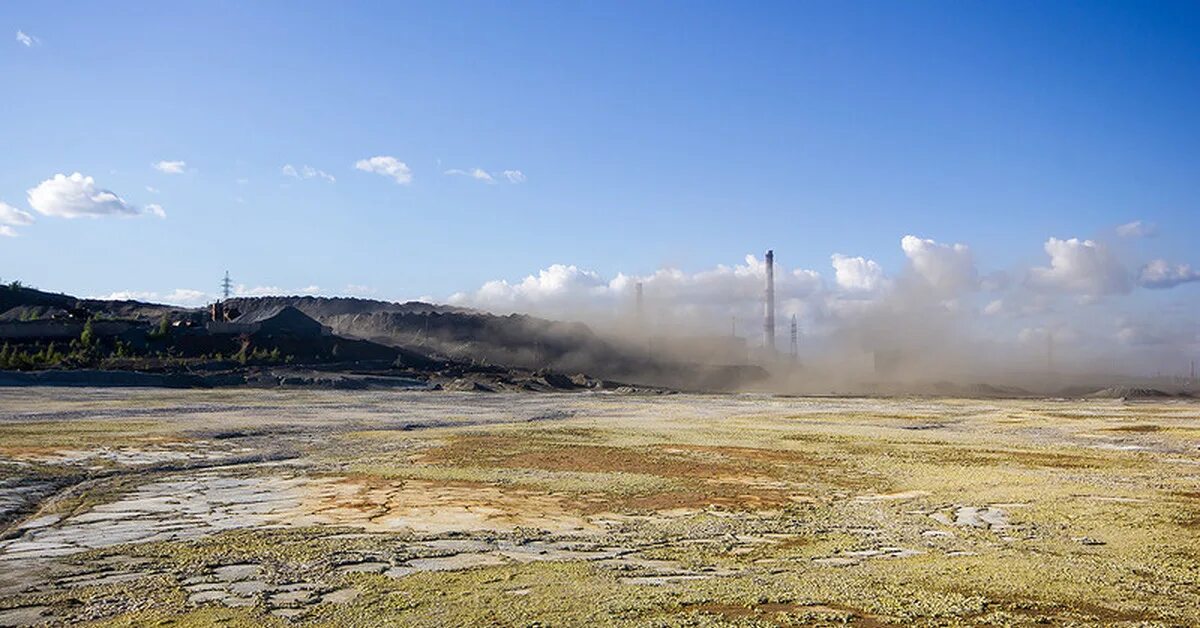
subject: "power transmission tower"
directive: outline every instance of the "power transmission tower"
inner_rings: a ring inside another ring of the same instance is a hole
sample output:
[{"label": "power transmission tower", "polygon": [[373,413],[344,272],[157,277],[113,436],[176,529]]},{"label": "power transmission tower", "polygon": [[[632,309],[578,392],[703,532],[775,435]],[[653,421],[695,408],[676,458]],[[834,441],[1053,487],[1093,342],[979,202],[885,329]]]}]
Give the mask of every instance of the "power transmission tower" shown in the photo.
[{"label": "power transmission tower", "polygon": [[232,282],[228,271],[226,271],[223,279],[221,285],[223,292],[224,299],[228,299],[231,295],[232,287]]}]

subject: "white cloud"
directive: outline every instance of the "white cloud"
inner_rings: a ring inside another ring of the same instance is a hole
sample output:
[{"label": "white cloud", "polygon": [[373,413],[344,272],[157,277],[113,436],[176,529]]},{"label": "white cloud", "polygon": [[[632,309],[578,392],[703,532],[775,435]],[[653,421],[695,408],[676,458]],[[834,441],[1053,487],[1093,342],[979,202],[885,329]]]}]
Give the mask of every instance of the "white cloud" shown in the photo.
[{"label": "white cloud", "polygon": [[304,178],[319,178],[327,180],[330,182],[336,182],[336,178],[332,175],[322,170],[311,167],[311,166],[306,165],[302,168],[301,173]]},{"label": "white cloud", "polygon": [[34,220],[33,216],[29,213],[0,201],[0,224],[18,226],[26,226],[32,224]]},{"label": "white cloud", "polygon": [[528,275],[520,283],[512,284],[505,280],[495,280],[486,282],[470,300],[477,304],[492,307],[518,306],[545,303],[549,301],[570,301],[579,296],[603,296],[609,286],[596,272],[581,269],[574,265],[555,264],[539,271],[537,275]]},{"label": "white cloud", "polygon": [[281,170],[284,175],[299,179],[310,179],[317,178],[326,180],[330,182],[336,182],[336,178],[332,175],[324,171],[308,165],[303,165],[298,169],[290,164],[285,164]]},{"label": "white cloud", "polygon": [[156,216],[159,218],[166,218],[166,213],[162,206],[158,204],[149,204],[144,207],[146,213]]},{"label": "white cloud", "polygon": [[284,288],[277,286],[270,285],[248,286],[244,284],[239,284],[234,286],[232,292],[234,296],[241,297],[279,296],[296,295],[315,295],[320,293],[320,287],[316,285],[309,285],[299,289],[291,288]]},{"label": "white cloud", "polygon": [[474,168],[469,170],[455,169],[449,169],[444,172],[445,175],[453,176],[457,175],[466,176],[488,183],[494,183],[495,181],[494,177],[485,170],[478,168]]},{"label": "white cloud", "polygon": [[158,293],[150,291],[116,291],[106,295],[98,296],[93,298],[101,300],[124,301],[130,300],[141,301],[153,301],[159,298]]},{"label": "white cloud", "polygon": [[1075,239],[1062,240],[1052,237],[1043,246],[1050,259],[1050,267],[1035,267],[1030,270],[1028,279],[1031,286],[1041,289],[1062,291],[1092,298],[1108,295],[1129,293],[1131,286],[1128,272],[1105,246],[1093,241]]},{"label": "white cloud", "polygon": [[526,176],[519,170],[505,170],[499,173],[491,173],[480,168],[474,168],[467,170],[454,168],[445,170],[444,174],[450,176],[466,176],[491,184],[496,183],[498,179],[502,178],[512,184],[519,184],[526,182]]},{"label": "white cloud", "polygon": [[166,294],[153,291],[118,291],[102,296],[92,297],[101,300],[113,300],[122,301],[129,300],[185,306],[191,306],[202,305],[210,299],[210,295],[198,290],[178,288]]},{"label": "white cloud", "polygon": [[345,289],[345,294],[352,296],[357,296],[362,297],[374,295],[377,291],[375,289],[369,286],[357,284],[348,284]]},{"label": "white cloud", "polygon": [[[1185,280],[1200,283],[1200,270],[1155,260],[1136,276],[1110,250],[1093,241],[1049,239],[1044,245],[1050,261],[1038,268],[1013,268],[1013,278],[976,268],[969,247],[912,237],[900,239],[906,270],[893,275],[868,257],[832,255],[833,274],[776,266],[776,338],[786,346],[788,321],[796,314],[801,335],[801,354],[818,374],[824,359],[836,369],[871,371],[871,353],[881,349],[904,354],[921,376],[970,377],[972,372],[993,373],[1044,368],[1048,347],[1052,345],[1058,369],[1094,368],[1102,356],[1106,363],[1153,370],[1182,354],[1200,352],[1200,327],[1195,327],[1193,302],[1182,302],[1173,322],[1160,306],[1144,313],[1144,324],[1114,322],[1113,315],[1136,313],[1137,299],[1110,299],[1099,305],[1083,305],[1101,296],[1133,293],[1136,284],[1166,287]],[[487,281],[472,291],[451,295],[449,302],[499,313],[520,312],[554,319],[583,321],[602,332],[628,333],[634,326],[648,337],[738,334],[751,349],[761,345],[765,263],[751,254],[741,263],[695,271],[665,268],[646,274],[606,273],[567,263],[552,264],[526,276]],[[643,285],[643,308],[635,319],[635,285]]]},{"label": "white cloud", "polygon": [[1155,225],[1138,220],[1137,220],[1118,226],[1115,230],[1118,236],[1125,238],[1136,238],[1151,237],[1157,234],[1157,229]]},{"label": "white cloud", "polygon": [[[515,282],[501,279],[488,281],[475,292],[452,294],[449,302],[502,313],[523,312],[577,320],[610,321],[613,314],[631,313],[636,285],[642,283],[647,315],[664,325],[695,323],[713,332],[728,330],[731,318],[743,321],[761,320],[765,281],[765,261],[748,254],[744,263],[732,266],[723,265],[692,273],[673,268],[664,268],[645,275],[627,275],[621,272],[608,279],[597,272],[569,264],[554,264]],[[798,269],[789,271],[776,264],[776,295],[780,321],[794,313],[804,315],[824,307],[821,275],[812,270]]]},{"label": "white cloud", "polygon": [[1138,276],[1138,284],[1144,287],[1154,289],[1168,289],[1184,283],[1200,281],[1200,270],[1195,270],[1186,264],[1173,265],[1162,259],[1156,259],[1142,267]]},{"label": "white cloud", "polygon": [[159,194],[160,190],[151,186],[146,186],[145,188],[147,192],[149,192],[153,194]]},{"label": "white cloud", "polygon": [[170,293],[164,296],[164,301],[168,303],[185,305],[200,304],[205,302],[209,299],[209,295],[204,292],[198,290],[177,288]]},{"label": "white cloud", "polygon": [[186,162],[179,160],[174,161],[170,160],[163,160],[151,165],[153,168],[161,172],[168,174],[181,174],[185,172],[186,168]]},{"label": "white cloud", "polygon": [[392,156],[377,156],[360,160],[355,163],[356,169],[392,178],[397,184],[404,185],[410,184],[412,180],[412,172],[408,165]]},{"label": "white cloud", "polygon": [[40,44],[40,39],[32,35],[25,33],[19,29],[16,33],[16,41],[20,44],[26,47],[31,47]]},{"label": "white cloud", "polygon": [[0,201],[0,236],[10,238],[19,236],[18,231],[13,227],[20,226],[28,226],[34,222],[34,218],[30,213]]},{"label": "white cloud", "polygon": [[45,215],[67,218],[88,217],[98,217],[112,215],[124,215],[129,216],[138,214],[139,210],[125,201],[112,191],[98,187],[92,177],[77,172],[69,176],[58,174],[28,191],[28,202],[33,209]]},{"label": "white cloud", "polygon": [[261,296],[280,295],[285,294],[286,291],[279,287],[275,286],[260,286],[248,287],[243,284],[235,285],[233,292],[235,296]]},{"label": "white cloud", "polygon": [[831,256],[831,262],[835,272],[835,280],[838,286],[845,290],[855,292],[874,292],[886,286],[887,282],[882,268],[877,262],[861,257],[851,257],[836,253]]},{"label": "white cloud", "polygon": [[946,294],[956,294],[962,291],[973,289],[977,284],[977,273],[970,248],[963,244],[942,244],[930,239],[923,239],[907,234],[901,241],[901,248],[911,264],[914,271],[936,290]]}]

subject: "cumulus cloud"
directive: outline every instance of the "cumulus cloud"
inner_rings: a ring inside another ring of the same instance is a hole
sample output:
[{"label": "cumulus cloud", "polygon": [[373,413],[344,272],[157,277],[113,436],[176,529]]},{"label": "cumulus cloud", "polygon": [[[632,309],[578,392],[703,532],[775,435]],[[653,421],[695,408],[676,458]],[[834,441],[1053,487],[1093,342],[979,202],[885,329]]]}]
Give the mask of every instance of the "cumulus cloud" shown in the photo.
[{"label": "cumulus cloud", "polygon": [[504,280],[487,281],[472,297],[460,293],[450,300],[461,302],[469,301],[474,304],[486,307],[503,309],[543,305],[556,301],[565,302],[574,302],[580,297],[603,297],[609,285],[595,272],[581,269],[574,265],[554,264],[514,284]]},{"label": "cumulus cloud", "polygon": [[299,168],[297,168],[291,164],[285,164],[281,170],[284,175],[299,179],[311,179],[315,178],[322,179],[332,182],[336,182],[336,178],[332,175],[324,171],[308,165],[304,165]]},{"label": "cumulus cloud", "polygon": [[502,174],[510,183],[518,184],[523,183],[527,180],[526,174],[519,170],[504,170]]},{"label": "cumulus cloud", "polygon": [[13,226],[27,226],[34,222],[33,216],[29,213],[0,201],[0,236],[9,237],[15,237],[19,234]]},{"label": "cumulus cloud", "polygon": [[[453,294],[449,302],[501,313],[521,312],[602,323],[611,323],[632,312],[636,284],[642,284],[647,315],[664,325],[726,330],[731,320],[761,320],[765,281],[765,261],[748,254],[743,263],[731,266],[725,265],[690,273],[676,268],[664,268],[645,275],[617,274],[611,277],[571,264],[554,264],[514,282],[502,279],[488,281],[475,291]],[[804,269],[788,270],[776,264],[776,296],[781,322],[794,313],[803,315],[821,307],[823,284],[819,273]]]},{"label": "cumulus cloud", "polygon": [[66,218],[138,215],[140,211],[112,191],[98,187],[92,177],[77,172],[71,175],[57,174],[52,178],[44,181],[27,192],[29,205],[35,210],[44,215]]},{"label": "cumulus cloud", "polygon": [[160,218],[166,218],[166,213],[162,206],[158,204],[149,204],[144,207],[146,213],[156,216]]},{"label": "cumulus cloud", "polygon": [[[1050,261],[1034,268],[1016,267],[1003,274],[977,269],[970,247],[909,236],[899,240],[905,263],[903,271],[891,274],[871,258],[831,255],[833,274],[776,266],[777,339],[786,339],[787,324],[794,314],[799,324],[801,360],[812,377],[890,377],[952,381],[979,376],[1036,388],[1043,385],[1049,351],[1059,373],[1094,372],[1098,363],[1153,373],[1162,363],[1200,351],[1200,328],[1195,325],[1194,302],[1182,298],[1174,316],[1157,306],[1139,322],[1114,321],[1116,316],[1138,313],[1137,298],[1095,300],[1102,296],[1132,294],[1136,286],[1165,288],[1189,281],[1200,283],[1200,270],[1155,259],[1136,273],[1100,242],[1051,238],[1042,244]],[[694,271],[666,267],[647,274],[604,273],[569,263],[552,264],[526,276],[488,281],[475,290],[452,295],[449,302],[500,313],[519,312],[556,319],[584,321],[602,333],[614,332],[613,338],[723,336],[735,332],[752,352],[762,344],[765,262],[749,254],[742,263]],[[879,374],[880,355],[906,365],[896,372]],[[635,310],[636,284],[643,286],[643,309]]]},{"label": "cumulus cloud", "polygon": [[167,174],[183,174],[186,169],[186,162],[181,160],[163,160],[151,165],[154,169]]},{"label": "cumulus cloud", "polygon": [[1137,220],[1118,226],[1115,230],[1118,236],[1125,238],[1138,238],[1151,237],[1157,234],[1157,229],[1155,225],[1138,220]]},{"label": "cumulus cloud", "polygon": [[1172,265],[1163,259],[1156,259],[1142,267],[1138,276],[1138,284],[1144,287],[1152,289],[1168,289],[1184,283],[1200,281],[1200,270],[1194,270],[1187,264]]},{"label": "cumulus cloud", "polygon": [[1033,288],[1065,292],[1094,298],[1106,295],[1125,294],[1131,290],[1131,283],[1128,271],[1105,246],[1093,241],[1073,238],[1065,240],[1052,237],[1044,244],[1044,250],[1050,257],[1050,265],[1046,267],[1034,267],[1029,271],[1028,282]]},{"label": "cumulus cloud", "polygon": [[355,162],[355,168],[362,171],[369,172],[392,178],[397,184],[404,185],[410,184],[413,178],[411,170],[408,165],[392,156],[377,156]]},{"label": "cumulus cloud", "polygon": [[972,289],[978,284],[977,273],[973,257],[969,247],[963,244],[942,244],[930,239],[923,239],[907,234],[901,241],[901,247],[916,274],[940,293],[953,294]]},{"label": "cumulus cloud", "polygon": [[31,47],[40,44],[40,39],[32,35],[25,33],[19,29],[16,33],[16,41],[20,44],[26,47]]},{"label": "cumulus cloud", "polygon": [[836,253],[831,256],[831,263],[835,271],[835,282],[842,289],[853,292],[874,292],[886,286],[887,282],[883,269],[877,262],[860,256],[852,257]]}]

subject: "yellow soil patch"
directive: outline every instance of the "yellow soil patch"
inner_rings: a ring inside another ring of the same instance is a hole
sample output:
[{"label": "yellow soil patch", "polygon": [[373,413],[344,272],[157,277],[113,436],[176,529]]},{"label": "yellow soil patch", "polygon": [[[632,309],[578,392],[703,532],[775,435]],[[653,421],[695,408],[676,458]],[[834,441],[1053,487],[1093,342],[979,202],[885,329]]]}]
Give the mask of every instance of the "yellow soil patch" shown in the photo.
[{"label": "yellow soil patch", "polygon": [[360,478],[324,478],[306,484],[299,512],[288,521],[297,525],[341,525],[362,527],[370,531],[392,531],[406,529],[424,533],[436,533],[480,531],[509,531],[518,528],[533,528],[559,532],[596,531],[595,527],[557,497],[528,490],[482,486],[460,486],[416,480],[388,481]]},{"label": "yellow soil patch", "polygon": [[602,474],[636,474],[672,480],[669,488],[651,493],[615,495],[598,492],[576,503],[581,511],[592,513],[614,510],[653,510],[696,509],[713,506],[744,510],[771,509],[810,498],[792,478],[801,477],[810,482],[844,483],[845,478],[832,470],[830,464],[805,452],[732,446],[707,446],[677,443],[624,447],[537,438],[536,434],[464,434],[453,437],[444,445],[427,450],[416,458],[417,463],[440,466],[511,469]]}]

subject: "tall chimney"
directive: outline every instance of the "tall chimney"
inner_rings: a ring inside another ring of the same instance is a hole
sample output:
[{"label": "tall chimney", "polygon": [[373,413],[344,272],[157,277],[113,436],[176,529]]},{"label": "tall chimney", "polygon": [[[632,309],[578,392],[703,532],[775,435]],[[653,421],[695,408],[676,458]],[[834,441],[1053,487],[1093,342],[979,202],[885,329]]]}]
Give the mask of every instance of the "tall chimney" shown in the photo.
[{"label": "tall chimney", "polygon": [[776,349],[775,336],[775,303],[774,280],[774,259],[773,250],[768,250],[765,255],[766,273],[766,295],[764,330],[764,345],[768,353],[773,355]]},{"label": "tall chimney", "polygon": [[791,319],[790,330],[790,348],[791,358],[794,363],[798,360],[798,329],[797,318],[795,314],[793,314]]},{"label": "tall chimney", "polygon": [[635,311],[636,323],[639,332],[642,331],[642,327],[644,326],[644,311],[643,288],[643,283],[639,281],[635,285]]}]

